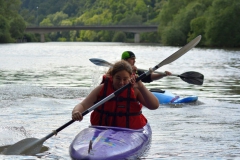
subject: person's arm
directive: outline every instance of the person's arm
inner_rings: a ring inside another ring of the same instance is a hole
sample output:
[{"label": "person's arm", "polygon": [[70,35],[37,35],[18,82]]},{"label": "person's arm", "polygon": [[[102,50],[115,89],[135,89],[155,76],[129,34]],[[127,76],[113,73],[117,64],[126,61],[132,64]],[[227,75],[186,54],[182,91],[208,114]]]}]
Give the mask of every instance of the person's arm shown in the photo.
[{"label": "person's arm", "polygon": [[163,72],[165,73],[152,73],[151,75],[151,79],[152,81],[160,79],[169,75],[171,75],[171,72],[167,71]]},{"label": "person's arm", "polygon": [[[156,80],[160,79],[169,75],[171,75],[171,72],[167,71],[163,72],[165,73],[154,73],[154,72],[150,74],[144,78],[143,77],[142,82],[147,83],[149,83],[155,80]],[[143,70],[139,70],[138,68],[137,73],[139,76],[145,72]]]},{"label": "person's arm", "polygon": [[75,120],[81,121],[83,117],[82,118],[82,113],[86,110],[90,108],[94,103],[97,99],[97,97],[103,85],[104,84],[97,86],[83,101],[75,106],[72,112],[72,119]]},{"label": "person's arm", "polygon": [[[149,83],[153,81],[151,78],[151,74],[147,75],[149,76],[144,77],[141,81],[145,83]],[[137,70],[137,75],[139,76],[145,72],[142,70]]]}]

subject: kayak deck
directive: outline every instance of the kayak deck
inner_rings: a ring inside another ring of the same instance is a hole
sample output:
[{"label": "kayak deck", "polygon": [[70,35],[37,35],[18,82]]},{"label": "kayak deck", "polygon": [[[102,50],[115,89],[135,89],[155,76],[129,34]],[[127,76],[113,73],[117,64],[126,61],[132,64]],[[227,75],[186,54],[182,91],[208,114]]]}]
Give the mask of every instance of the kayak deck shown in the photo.
[{"label": "kayak deck", "polygon": [[134,159],[141,156],[145,151],[149,148],[152,135],[152,132],[149,124],[148,123],[141,129],[135,130],[131,129],[115,127],[97,126],[91,126],[81,131],[75,138],[71,144],[69,150],[70,155],[72,159],[105,159],[103,160],[111,159],[119,159],[130,158]]},{"label": "kayak deck", "polygon": [[164,91],[157,89],[151,89],[150,91],[156,96],[159,101],[160,104],[165,104],[174,103],[172,104],[179,103],[190,103],[195,102],[199,99],[198,98],[197,96],[193,96],[183,97],[177,96],[168,91]]}]

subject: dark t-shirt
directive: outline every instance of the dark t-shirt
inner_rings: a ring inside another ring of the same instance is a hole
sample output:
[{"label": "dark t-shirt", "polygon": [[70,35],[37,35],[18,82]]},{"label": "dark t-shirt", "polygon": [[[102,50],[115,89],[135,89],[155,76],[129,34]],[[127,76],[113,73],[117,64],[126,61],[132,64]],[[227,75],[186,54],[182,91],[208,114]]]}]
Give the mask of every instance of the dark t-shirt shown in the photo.
[{"label": "dark t-shirt", "polygon": [[[150,73],[149,75],[142,79],[142,82],[147,83],[148,83],[152,82],[151,75]],[[145,72],[141,70],[137,70],[137,73],[139,76]]]}]

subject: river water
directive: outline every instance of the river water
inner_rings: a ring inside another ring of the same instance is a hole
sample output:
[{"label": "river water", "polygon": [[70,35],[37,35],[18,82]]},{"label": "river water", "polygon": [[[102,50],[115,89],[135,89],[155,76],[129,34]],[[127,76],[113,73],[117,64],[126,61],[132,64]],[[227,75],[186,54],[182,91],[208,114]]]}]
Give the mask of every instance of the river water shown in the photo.
[{"label": "river water", "polygon": [[[43,43],[0,44],[0,142],[0,150],[7,146],[29,137],[42,138],[70,120],[72,108],[84,98],[100,82],[101,76],[108,68],[96,66],[89,61],[90,58],[100,58],[112,63],[120,59],[121,53],[126,50],[131,50],[137,55],[136,67],[146,69],[153,67],[179,49],[179,47],[169,47],[152,44],[100,43],[68,42],[51,42]],[[156,111],[151,111],[144,108],[143,112],[152,127],[153,135],[150,150],[140,159],[240,159],[240,153],[240,50],[222,49],[211,49],[195,47],[177,60],[158,69],[158,71],[168,70],[175,74],[181,74],[188,71],[197,71],[204,75],[204,84],[200,86],[189,84],[176,77],[167,77],[146,85],[149,88],[160,88],[171,92],[181,97],[193,95],[198,95],[197,103],[174,105],[161,105]],[[48,150],[36,156],[12,156],[0,155],[0,159],[57,159],[66,160],[70,159],[68,150],[71,142],[77,133],[89,125],[89,113],[82,122],[76,122],[44,142],[44,146]]]}]

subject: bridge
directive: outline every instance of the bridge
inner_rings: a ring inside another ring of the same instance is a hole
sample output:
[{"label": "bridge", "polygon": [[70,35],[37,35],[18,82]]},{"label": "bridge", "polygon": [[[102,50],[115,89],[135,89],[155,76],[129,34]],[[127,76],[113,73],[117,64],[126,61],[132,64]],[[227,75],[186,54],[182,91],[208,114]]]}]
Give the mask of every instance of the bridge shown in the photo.
[{"label": "bridge", "polygon": [[75,30],[100,30],[117,31],[130,32],[135,34],[134,37],[134,41],[135,43],[139,43],[140,41],[140,33],[147,32],[155,32],[158,30],[158,26],[156,25],[118,25],[114,26],[44,26],[26,27],[25,32],[38,33],[41,35],[40,41],[43,42],[45,42],[44,34],[52,32],[66,31]]}]

